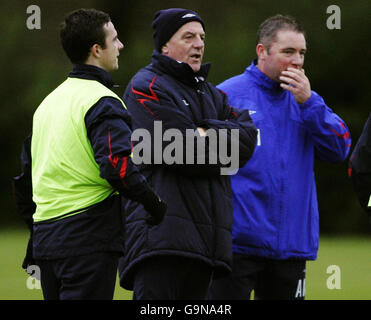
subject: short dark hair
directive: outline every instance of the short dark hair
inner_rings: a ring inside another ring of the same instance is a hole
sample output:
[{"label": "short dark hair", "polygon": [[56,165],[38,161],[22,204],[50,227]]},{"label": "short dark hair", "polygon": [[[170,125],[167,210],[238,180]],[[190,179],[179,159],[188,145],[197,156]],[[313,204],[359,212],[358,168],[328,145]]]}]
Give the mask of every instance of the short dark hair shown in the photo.
[{"label": "short dark hair", "polygon": [[257,44],[261,43],[269,50],[271,44],[276,40],[276,36],[278,31],[287,30],[293,31],[298,33],[302,33],[305,37],[305,32],[301,25],[291,16],[286,16],[278,14],[265,20],[259,27],[257,34]]},{"label": "short dark hair", "polygon": [[60,34],[62,46],[68,57],[73,64],[82,64],[86,62],[91,48],[94,44],[98,44],[103,48],[105,48],[105,39],[106,35],[103,26],[107,23],[111,21],[110,16],[106,13],[93,9],[78,9],[68,14],[65,18],[60,27]]}]

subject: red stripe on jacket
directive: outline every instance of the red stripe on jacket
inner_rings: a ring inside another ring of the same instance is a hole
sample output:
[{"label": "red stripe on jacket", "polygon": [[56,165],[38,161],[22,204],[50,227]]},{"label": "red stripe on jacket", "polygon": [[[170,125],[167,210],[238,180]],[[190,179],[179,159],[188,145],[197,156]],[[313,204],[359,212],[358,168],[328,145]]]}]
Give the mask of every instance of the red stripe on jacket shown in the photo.
[{"label": "red stripe on jacket", "polygon": [[131,82],[131,89],[133,93],[142,96],[143,96],[146,98],[138,99],[137,100],[151,115],[155,116],[154,112],[146,105],[145,104],[146,101],[149,101],[149,99],[156,101],[159,101],[159,99],[157,95],[153,90],[152,87],[157,77],[157,74],[152,80],[149,86],[149,90],[151,93],[151,95],[149,95],[143,92],[136,90],[133,88],[133,84]]},{"label": "red stripe on jacket", "polygon": [[[116,169],[119,159],[117,155],[113,157],[112,158],[113,152],[112,154],[111,139],[110,132],[108,132],[108,136],[109,152],[109,160],[114,169],[115,167]],[[122,164],[120,170],[120,178],[123,180],[126,174],[128,157],[122,157]]]}]

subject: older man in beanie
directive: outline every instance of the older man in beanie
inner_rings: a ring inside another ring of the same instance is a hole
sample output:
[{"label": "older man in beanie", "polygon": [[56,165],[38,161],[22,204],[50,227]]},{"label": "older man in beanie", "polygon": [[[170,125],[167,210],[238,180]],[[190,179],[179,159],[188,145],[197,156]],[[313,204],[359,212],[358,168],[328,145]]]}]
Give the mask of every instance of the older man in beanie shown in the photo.
[{"label": "older man in beanie", "polygon": [[[156,126],[161,128],[163,133],[169,129],[177,129],[181,134],[183,145],[181,158],[192,159],[181,163],[154,163],[142,165],[141,171],[168,206],[167,214],[161,226],[148,227],[145,222],[145,211],[142,205],[129,201],[127,206],[126,253],[119,266],[121,287],[134,291],[134,299],[204,299],[211,279],[227,274],[231,269],[231,251],[232,207],[230,181],[229,175],[221,175],[222,161],[209,161],[209,153],[211,146],[208,136],[211,131],[215,133],[216,138],[220,143],[219,128],[226,132],[225,147],[231,148],[233,130],[237,131],[239,137],[237,155],[240,167],[252,156],[256,142],[256,130],[247,110],[240,112],[229,106],[226,95],[204,80],[210,68],[209,64],[202,65],[205,34],[204,22],[196,12],[184,9],[172,9],[157,11],[153,22],[155,50],[152,56],[152,63],[139,71],[133,78],[128,86],[124,95],[124,100],[132,117],[133,129],[146,129],[154,138]],[[197,164],[198,149],[185,143],[187,130],[195,133],[194,139],[205,139],[205,161]],[[160,150],[150,148],[151,156]],[[162,147],[169,146],[169,142],[163,142]],[[148,143],[152,146],[156,143]]]}]

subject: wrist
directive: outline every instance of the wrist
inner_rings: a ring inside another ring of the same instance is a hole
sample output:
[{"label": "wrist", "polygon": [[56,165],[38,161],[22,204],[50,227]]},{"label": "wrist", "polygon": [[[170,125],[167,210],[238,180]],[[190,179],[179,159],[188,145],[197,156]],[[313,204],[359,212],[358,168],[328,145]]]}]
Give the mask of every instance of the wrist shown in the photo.
[{"label": "wrist", "polygon": [[159,198],[155,192],[147,185],[146,187],[147,187],[144,193],[141,201],[143,205],[146,210],[149,209],[153,208],[159,202]]},{"label": "wrist", "polygon": [[302,103],[298,103],[300,107],[304,109],[312,106],[318,102],[321,101],[320,97],[312,92],[309,98]]}]

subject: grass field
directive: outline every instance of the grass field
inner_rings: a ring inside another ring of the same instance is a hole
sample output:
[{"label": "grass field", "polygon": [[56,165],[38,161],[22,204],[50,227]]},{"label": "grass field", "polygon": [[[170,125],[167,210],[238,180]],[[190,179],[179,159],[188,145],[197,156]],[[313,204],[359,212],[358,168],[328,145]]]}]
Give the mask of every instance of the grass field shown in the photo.
[{"label": "grass field", "polygon": [[[317,261],[307,262],[306,296],[306,300],[371,300],[371,237],[322,237],[320,241],[320,248]],[[28,234],[26,230],[13,229],[0,230],[0,300],[37,300],[42,299],[42,293],[40,289],[29,290],[26,285],[28,276],[21,267],[23,257],[28,238]],[[340,271],[340,289],[329,289],[327,286],[328,278],[335,276],[334,271],[327,273],[328,267],[333,265],[338,266],[338,271]],[[132,292],[126,291],[119,287],[117,282],[114,298],[116,300],[127,300],[132,298]]]}]

